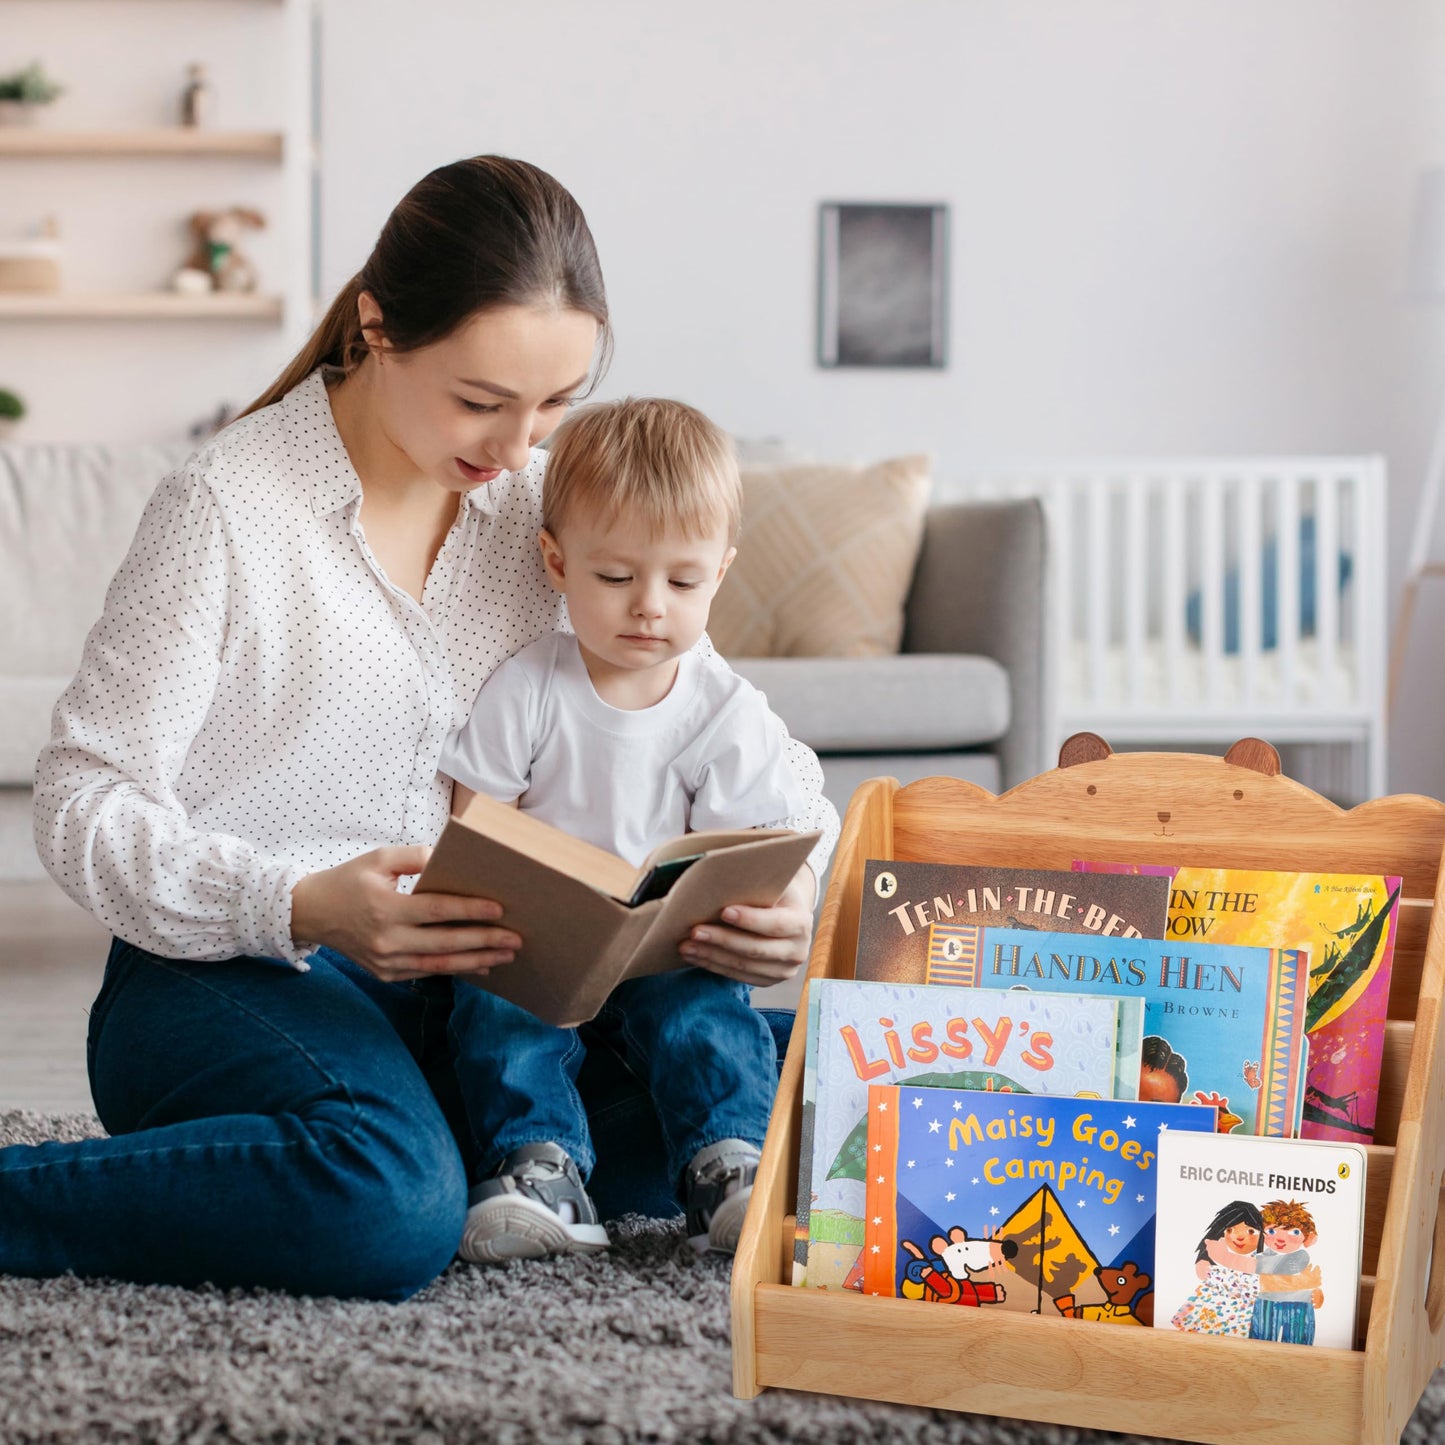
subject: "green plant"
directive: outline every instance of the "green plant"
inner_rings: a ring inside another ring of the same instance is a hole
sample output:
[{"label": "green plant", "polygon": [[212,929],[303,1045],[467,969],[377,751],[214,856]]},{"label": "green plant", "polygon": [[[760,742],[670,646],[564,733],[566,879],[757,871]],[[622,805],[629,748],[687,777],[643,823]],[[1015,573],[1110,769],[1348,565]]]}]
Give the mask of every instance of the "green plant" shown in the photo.
[{"label": "green plant", "polygon": [[23,418],[26,412],[25,406],[21,399],[13,392],[0,388],[0,419],[17,421]]},{"label": "green plant", "polygon": [[62,92],[62,87],[46,74],[40,62],[36,61],[23,69],[8,75],[0,76],[0,101],[14,101],[27,104],[46,104],[55,100]]}]

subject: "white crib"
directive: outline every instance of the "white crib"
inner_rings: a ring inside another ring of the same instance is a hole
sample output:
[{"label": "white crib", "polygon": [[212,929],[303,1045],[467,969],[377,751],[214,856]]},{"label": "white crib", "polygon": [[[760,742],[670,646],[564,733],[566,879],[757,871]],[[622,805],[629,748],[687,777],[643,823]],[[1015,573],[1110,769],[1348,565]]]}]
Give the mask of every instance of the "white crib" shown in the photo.
[{"label": "white crib", "polygon": [[1050,524],[1050,596],[1054,730],[1058,741],[1078,730],[1096,731],[1116,746],[1226,745],[1245,735],[1260,736],[1281,747],[1290,774],[1340,801],[1352,802],[1386,793],[1386,471],[1379,457],[1194,459],[1076,464],[1010,465],[967,477],[962,494],[973,497],[1033,495],[1044,499]]}]

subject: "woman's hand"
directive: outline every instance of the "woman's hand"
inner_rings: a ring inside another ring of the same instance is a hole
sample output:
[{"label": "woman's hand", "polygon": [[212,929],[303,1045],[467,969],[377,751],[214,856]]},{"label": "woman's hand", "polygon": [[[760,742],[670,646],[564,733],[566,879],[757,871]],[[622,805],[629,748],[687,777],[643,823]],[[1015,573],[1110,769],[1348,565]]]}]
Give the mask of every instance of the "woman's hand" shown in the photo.
[{"label": "woman's hand", "polygon": [[440,974],[486,974],[493,966],[510,961],[522,940],[508,929],[490,925],[502,915],[500,905],[490,900],[435,893],[403,894],[395,891],[398,878],[421,872],[432,849],[422,846],[391,846],[373,850],[338,866],[303,877],[292,889],[292,939],[299,944],[320,944],[334,949],[388,982]]},{"label": "woman's hand", "polygon": [[697,926],[680,946],[680,953],[690,963],[743,983],[764,987],[789,980],[807,960],[812,932],[817,883],[810,867],[803,865],[777,903],[768,909],[738,905],[723,909],[722,922]]}]

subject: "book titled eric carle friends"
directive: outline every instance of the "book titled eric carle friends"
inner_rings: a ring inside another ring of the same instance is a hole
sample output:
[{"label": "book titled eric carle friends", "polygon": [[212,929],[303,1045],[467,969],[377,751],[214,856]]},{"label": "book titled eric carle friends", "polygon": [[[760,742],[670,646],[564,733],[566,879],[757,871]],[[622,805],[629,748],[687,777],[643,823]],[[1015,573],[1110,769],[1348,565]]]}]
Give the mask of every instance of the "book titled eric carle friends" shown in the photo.
[{"label": "book titled eric carle friends", "polygon": [[[1023,1098],[1040,1092],[1108,1099],[1115,1093],[1121,1011],[1128,1015],[1130,1001],[1112,997],[1068,997],[1046,992],[1002,994],[998,991],[817,979],[808,986],[817,1017],[814,1051],[815,1098],[804,1106],[803,1136],[811,1141],[811,1167],[801,1184],[809,1231],[802,1283],[819,1288],[860,1288],[866,1170],[867,1092],[870,1083],[907,1080]],[[1132,1012],[1132,1029],[1140,1031],[1141,1010]]]},{"label": "book titled eric carle friends", "polygon": [[1176,1132],[1188,1137],[1213,1133],[1216,1111],[1204,1106],[979,1093],[904,1084],[869,1088],[867,1212],[864,1291],[940,1303],[1132,1325],[1152,1324],[1157,1160],[1161,1142]]},{"label": "book titled eric carle friends", "polygon": [[1220,1132],[1287,1137],[1297,1132],[1305,1081],[1308,956],[1303,950],[1143,939],[1091,939],[1069,934],[934,924],[930,930],[929,978],[932,983],[999,989],[1040,988],[1058,992],[1131,995],[1144,1000],[1144,1036],[1138,1098],[1214,1105]]},{"label": "book titled eric carle friends", "polygon": [[1165,876],[1172,882],[1167,936],[1177,943],[1207,942],[1304,947],[1311,956],[1309,999],[1306,1014],[1309,1052],[1301,1134],[1303,1138],[1372,1143],[1401,891],[1399,876],[1158,865],[1132,865],[1084,861],[1074,867],[1093,876],[1128,873]]}]

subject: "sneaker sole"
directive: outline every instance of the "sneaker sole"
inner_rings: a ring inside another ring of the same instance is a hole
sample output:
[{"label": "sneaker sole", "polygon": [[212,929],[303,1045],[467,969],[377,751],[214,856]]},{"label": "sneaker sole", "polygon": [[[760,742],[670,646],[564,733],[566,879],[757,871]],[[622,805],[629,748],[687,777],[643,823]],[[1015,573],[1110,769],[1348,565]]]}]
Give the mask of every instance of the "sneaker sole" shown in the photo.
[{"label": "sneaker sole", "polygon": [[737,1193],[726,1198],[713,1216],[707,1233],[689,1237],[689,1242],[697,1252],[712,1251],[734,1255],[740,1238],[753,1186],[749,1185]]},{"label": "sneaker sole", "polygon": [[513,1196],[485,1201],[469,1211],[458,1253],[459,1257],[472,1263],[495,1263],[515,1259],[536,1259],[560,1254],[597,1252],[609,1248],[610,1240],[602,1225],[569,1225],[550,1210],[525,1198]]}]

